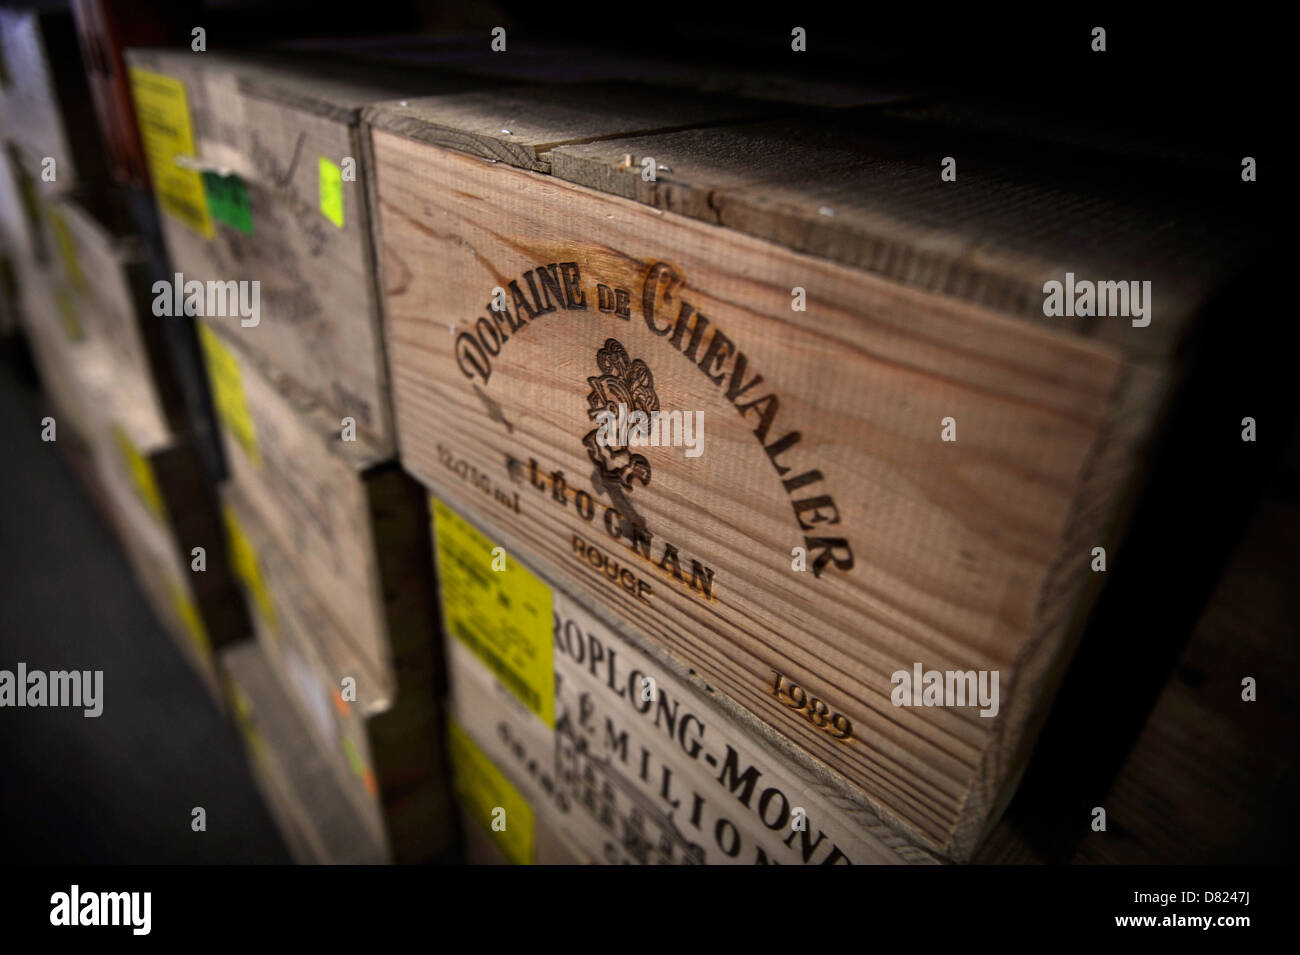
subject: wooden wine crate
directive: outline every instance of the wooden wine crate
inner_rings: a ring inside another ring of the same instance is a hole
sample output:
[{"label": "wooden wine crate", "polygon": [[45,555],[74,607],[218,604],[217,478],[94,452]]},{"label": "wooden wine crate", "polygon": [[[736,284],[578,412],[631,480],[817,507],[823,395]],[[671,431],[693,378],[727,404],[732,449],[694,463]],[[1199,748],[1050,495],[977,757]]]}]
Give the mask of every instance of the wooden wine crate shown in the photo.
[{"label": "wooden wine crate", "polygon": [[231,704],[244,739],[254,777],[295,861],[300,864],[381,864],[386,860],[384,847],[362,823],[314,743],[311,734],[276,681],[258,643],[252,642],[228,649],[222,656]]},{"label": "wooden wine crate", "polygon": [[[123,371],[103,342],[77,333],[84,323],[78,309],[60,310],[75,296],[61,276],[33,267],[24,288],[24,321],[41,380],[53,404],[57,443],[65,447],[75,442],[89,447],[90,475],[141,586],[161,621],[204,678],[216,698],[221,699],[212,655],[221,648],[248,635],[247,620],[228,572],[222,532],[194,449],[168,429],[138,379]],[[195,571],[196,548],[203,548],[204,571]]]},{"label": "wooden wine crate", "polygon": [[112,193],[54,197],[43,206],[45,225],[56,268],[74,296],[74,305],[89,337],[103,342],[120,377],[131,380],[141,399],[154,405],[155,415],[174,431],[184,429],[182,389],[167,348],[163,321],[183,322],[188,319],[159,317],[154,313],[151,275],[142,240],[130,228],[126,210],[110,200]]},{"label": "wooden wine crate", "polygon": [[427,602],[433,579],[421,535],[427,535],[427,504],[421,486],[360,435],[347,441],[336,418],[282,374],[200,324],[200,338],[219,420],[231,483],[354,650],[382,687],[379,698],[390,699],[397,689],[395,674],[410,656],[427,652],[436,625]]},{"label": "wooden wine crate", "polygon": [[[394,408],[404,464],[441,496],[485,522],[507,549],[535,553],[558,583],[639,630],[863,791],[880,816],[919,845],[967,860],[1009,797],[1104,574],[1092,571],[1096,547],[1114,548],[1156,426],[1180,372],[1176,356],[1192,318],[1233,265],[1239,237],[1152,202],[1114,203],[1088,184],[1054,183],[963,151],[958,182],[942,180],[939,147],[876,123],[871,113],[838,114],[831,127],[791,120],[580,142],[573,129],[600,127],[600,113],[546,112],[513,149],[486,150],[488,116],[464,117],[436,99],[370,108]],[[1155,317],[1046,317],[1045,282],[1153,280]],[[630,410],[703,415],[702,450],[602,445],[597,412]],[[896,705],[895,691],[919,669],[999,678],[999,707]]]},{"label": "wooden wine crate", "polygon": [[403,78],[379,69],[360,69],[326,59],[133,50],[127,53],[138,114],[172,266],[186,281],[259,282],[259,316],[214,318],[213,326],[279,368],[338,417],[350,416],[375,446],[388,453],[393,447],[390,404],[378,314],[378,300],[359,126],[361,105],[420,89],[429,92],[467,88],[466,78],[409,71]]},{"label": "wooden wine crate", "polygon": [[69,307],[74,295],[53,272],[28,261],[22,272],[18,291],[20,316],[44,390],[55,411],[56,435],[60,429],[69,429],[87,439],[96,430],[96,421],[85,395],[81,377],[95,373],[107,363],[101,348],[86,340],[76,310]]},{"label": "wooden wine crate", "polygon": [[[78,46],[73,19],[65,9],[28,10],[0,8],[0,62],[4,73],[0,87],[0,134],[15,146],[27,171],[39,178],[45,168],[53,169],[49,188],[61,191],[102,182],[106,176],[103,147]],[[53,168],[44,165],[46,159],[54,160]]]},{"label": "wooden wine crate", "polygon": [[[253,612],[255,632],[278,680],[304,720],[356,812],[392,861],[422,863],[446,850],[451,838],[450,806],[442,770],[442,722],[435,698],[434,596],[430,590],[405,595],[409,601],[423,600],[426,606],[421,618],[430,629],[412,646],[405,647],[396,670],[396,693],[386,686],[348,644],[289,560],[262,529],[259,520],[233,487],[227,486],[223,495],[234,570]],[[411,542],[427,556],[428,535],[415,533]],[[390,549],[384,559],[401,559],[402,554]],[[407,626],[402,633],[418,637],[416,630]]]},{"label": "wooden wine crate", "polygon": [[[599,620],[546,576],[537,575],[514,551],[494,565],[496,542],[439,500],[434,502],[436,547],[445,622],[452,746],[464,750],[460,760],[476,760],[463,735],[515,784],[534,818],[543,818],[594,862],[647,864],[931,864],[935,858],[887,827],[853,790],[805,758],[795,761],[771,745],[772,733],[688,674],[681,674]],[[503,805],[484,796],[468,801],[471,816],[479,805]]]},{"label": "wooden wine crate", "polygon": [[137,580],[157,618],[202,679],[211,696],[221,707],[225,706],[217,653],[221,648],[247,639],[246,620],[237,594],[222,565],[201,573],[179,556],[174,543],[138,498],[138,489],[123,472],[123,462],[117,457],[135,452],[99,446],[94,457],[98,485],[104,489],[107,514],[116,531]]}]

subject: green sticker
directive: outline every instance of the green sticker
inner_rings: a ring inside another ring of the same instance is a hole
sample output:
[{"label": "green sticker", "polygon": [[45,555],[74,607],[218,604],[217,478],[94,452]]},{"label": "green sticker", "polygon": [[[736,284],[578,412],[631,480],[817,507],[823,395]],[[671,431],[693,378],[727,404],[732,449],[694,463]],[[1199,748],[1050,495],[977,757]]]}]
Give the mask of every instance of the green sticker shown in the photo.
[{"label": "green sticker", "polygon": [[319,157],[319,179],[320,207],[322,214],[339,228],[343,228],[344,222],[343,180],[340,167],[324,157]]},{"label": "green sticker", "polygon": [[206,171],[201,174],[209,210],[213,219],[251,235],[253,231],[250,208],[246,189],[241,179],[235,175],[222,176]]}]

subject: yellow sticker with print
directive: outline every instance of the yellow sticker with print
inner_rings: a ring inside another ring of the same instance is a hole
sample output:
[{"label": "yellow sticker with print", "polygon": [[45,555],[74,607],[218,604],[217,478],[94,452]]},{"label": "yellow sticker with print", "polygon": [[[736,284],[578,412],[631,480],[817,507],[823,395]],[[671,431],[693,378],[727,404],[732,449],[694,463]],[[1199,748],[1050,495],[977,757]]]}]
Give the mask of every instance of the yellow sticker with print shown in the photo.
[{"label": "yellow sticker with print", "polygon": [[202,657],[206,659],[211,659],[211,643],[197,608],[191,597],[182,586],[169,578],[168,583],[174,608],[184,628]]},{"label": "yellow sticker with print", "polygon": [[196,159],[196,150],[184,84],[179,80],[131,66],[129,74],[139,127],[153,186],[161,208],[207,239],[213,238],[213,227],[200,174],[193,169],[178,165],[176,159]]},{"label": "yellow sticker with print", "polygon": [[231,568],[252,594],[261,617],[275,633],[279,628],[274,604],[261,574],[257,554],[232,508],[225,506],[223,510],[229,548]]},{"label": "yellow sticker with print", "polygon": [[137,494],[157,519],[165,524],[167,519],[163,498],[150,463],[136,448],[122,427],[114,425],[114,436]]},{"label": "yellow sticker with print", "polygon": [[218,416],[249,456],[255,466],[261,468],[260,451],[243,386],[239,362],[228,346],[221,342],[217,334],[200,321],[198,331],[205,358],[212,395]]},{"label": "yellow sticker with print", "polygon": [[554,728],[554,692],[552,596],[549,587],[449,507],[431,496],[445,630],[464,643],[501,683],[539,717],[547,727]]},{"label": "yellow sticker with print", "polygon": [[454,787],[465,812],[489,833],[500,850],[511,863],[522,865],[532,865],[534,846],[534,821],[531,807],[518,791],[458,724],[453,720],[448,723],[449,756]]}]

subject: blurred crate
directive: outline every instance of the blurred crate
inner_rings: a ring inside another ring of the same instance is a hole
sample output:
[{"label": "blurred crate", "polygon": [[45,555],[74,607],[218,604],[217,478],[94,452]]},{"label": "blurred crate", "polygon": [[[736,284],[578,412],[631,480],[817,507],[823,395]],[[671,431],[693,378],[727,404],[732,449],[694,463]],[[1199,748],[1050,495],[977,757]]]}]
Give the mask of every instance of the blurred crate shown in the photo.
[{"label": "blurred crate", "polygon": [[294,565],[272,541],[259,520],[234,487],[225,487],[226,521],[235,573],[242,583],[265,658],[305,722],[357,814],[394,862],[423,862],[446,850],[451,836],[448,795],[443,774],[441,714],[435,699],[435,649],[431,640],[424,643],[424,654],[407,654],[396,672],[397,687],[390,691],[355,652],[295,570]]}]

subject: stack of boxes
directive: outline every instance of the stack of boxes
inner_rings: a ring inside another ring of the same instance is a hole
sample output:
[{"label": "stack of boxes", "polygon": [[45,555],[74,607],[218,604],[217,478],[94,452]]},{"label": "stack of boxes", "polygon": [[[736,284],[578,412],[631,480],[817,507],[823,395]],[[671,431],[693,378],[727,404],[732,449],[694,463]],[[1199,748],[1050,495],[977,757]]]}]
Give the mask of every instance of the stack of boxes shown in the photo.
[{"label": "stack of boxes", "polygon": [[162,345],[143,248],[115,194],[106,184],[96,129],[89,115],[71,19],[64,13],[3,11],[0,20],[6,75],[4,90],[7,145],[0,185],[4,192],[5,238],[28,340],[54,408],[49,433],[93,485],[117,531],[140,584],[165,625],[218,700],[224,699],[215,656],[224,646],[246,636],[246,622],[226,566],[224,543],[215,505],[178,408],[178,384]]},{"label": "stack of boxes", "polygon": [[[252,57],[131,50],[128,62],[181,308],[190,289],[229,476],[221,491],[233,566],[248,600],[260,651],[282,699],[292,706],[314,744],[297,752],[317,755],[369,846],[366,859],[416,862],[447,850],[451,836],[441,762],[441,722],[435,699],[436,622],[426,499],[420,487],[396,465],[360,137],[360,105],[398,92],[311,62],[283,65]],[[269,800],[292,803],[276,815],[308,827],[326,800],[318,784],[266,785]],[[252,750],[264,781],[295,766],[295,756],[279,751],[269,730]],[[290,842],[308,846],[330,845],[323,830]],[[253,712],[285,725],[288,716],[271,717],[265,695]],[[344,858],[336,845],[307,861]]]},{"label": "stack of boxes", "polygon": [[[460,41],[337,46],[338,57],[131,50],[128,75],[171,264],[170,281],[148,286],[138,245],[111,212],[38,181],[43,156],[79,175],[86,151],[44,123],[7,155],[0,186],[8,254],[21,256],[26,321],[52,399],[87,444],[145,587],[217,688],[229,695],[269,805],[301,862],[416,862],[445,857],[460,818],[470,861],[525,863],[927,864],[971,859],[1008,802],[1078,640],[1185,364],[1192,328],[1249,248],[1233,230],[1185,217],[1153,196],[1116,200],[1087,180],[1030,174],[933,114],[860,87],[831,89],[603,59],[571,65],[537,86],[527,58],[497,60]],[[177,418],[179,388],[159,339],[159,322],[196,320],[228,474],[215,505]],[[30,53],[46,22],[33,16],[2,26],[7,64]],[[1097,290],[1088,311],[1044,306],[1053,282],[1073,304],[1077,281]],[[4,96],[7,113],[55,87]],[[231,595],[227,564],[251,613],[246,625]]]}]

